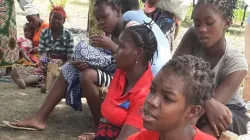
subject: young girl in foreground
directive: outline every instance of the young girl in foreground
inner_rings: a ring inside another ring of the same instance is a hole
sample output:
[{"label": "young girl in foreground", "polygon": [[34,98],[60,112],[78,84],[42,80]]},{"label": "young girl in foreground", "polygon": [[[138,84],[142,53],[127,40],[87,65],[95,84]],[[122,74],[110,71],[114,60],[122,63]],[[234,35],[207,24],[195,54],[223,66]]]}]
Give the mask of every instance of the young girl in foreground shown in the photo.
[{"label": "young girl in foreground", "polygon": [[147,98],[144,105],[143,122],[145,129],[144,129],[128,138],[128,140],[187,140],[216,140],[215,138],[209,135],[202,132],[198,129],[190,124],[191,120],[197,116],[201,112],[204,101],[211,98],[214,89],[213,82],[214,77],[213,73],[210,69],[210,65],[203,60],[193,56],[187,55],[175,58],[169,61],[161,70],[154,79],[150,89],[150,93]]}]

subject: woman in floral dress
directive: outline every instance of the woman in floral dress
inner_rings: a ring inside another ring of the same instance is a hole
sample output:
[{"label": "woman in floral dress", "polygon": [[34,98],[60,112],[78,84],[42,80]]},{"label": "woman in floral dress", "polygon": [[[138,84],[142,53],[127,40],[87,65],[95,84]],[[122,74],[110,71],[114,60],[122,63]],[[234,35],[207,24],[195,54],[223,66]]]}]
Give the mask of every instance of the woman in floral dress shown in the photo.
[{"label": "woman in floral dress", "polygon": [[6,75],[10,74],[12,65],[13,64],[18,60],[19,56],[19,52],[17,48],[16,47],[16,35],[17,33],[16,28],[16,24],[15,5],[14,0],[0,0],[0,47],[3,53],[3,58],[1,62],[0,63],[0,68],[6,68],[6,72],[5,75]]}]

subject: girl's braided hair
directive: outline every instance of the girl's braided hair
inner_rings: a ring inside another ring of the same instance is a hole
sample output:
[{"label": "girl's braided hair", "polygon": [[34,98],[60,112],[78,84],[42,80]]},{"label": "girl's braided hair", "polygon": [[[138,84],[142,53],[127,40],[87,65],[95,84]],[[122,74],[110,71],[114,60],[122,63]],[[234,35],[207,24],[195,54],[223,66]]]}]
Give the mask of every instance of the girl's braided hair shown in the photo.
[{"label": "girl's braided hair", "polygon": [[232,18],[234,13],[234,10],[236,7],[237,0],[198,0],[198,2],[196,6],[196,8],[200,6],[198,5],[205,4],[212,4],[217,7],[218,7],[218,8],[222,13],[224,18]]},{"label": "girl's braided hair", "polygon": [[145,23],[141,25],[130,26],[130,27],[125,28],[123,32],[130,34],[136,47],[138,47],[143,48],[146,58],[145,57],[145,61],[147,64],[150,60],[151,63],[153,63],[153,58],[154,54],[157,50],[157,41],[155,36],[151,28],[152,28],[152,26],[151,22],[149,23]]},{"label": "girl's braided hair", "polygon": [[213,82],[214,78],[214,74],[211,69],[210,64],[202,59],[194,56],[189,55],[185,55],[183,56],[179,56],[170,60],[166,65],[165,64],[161,70],[161,71],[165,73],[170,70],[171,72],[175,73],[175,75],[183,79],[184,85],[184,96],[186,96],[188,105],[189,104],[200,105],[203,105],[203,101],[212,98],[213,94],[214,88],[215,87]]},{"label": "girl's braided hair", "polygon": [[107,4],[108,5],[115,9],[118,8],[122,9],[122,4],[121,0],[96,0],[95,5],[96,6],[103,4]]},{"label": "girl's braided hair", "polygon": [[128,11],[133,9],[134,8],[139,8],[139,4],[138,0],[96,0],[95,6],[99,5],[104,3],[113,7],[114,8],[120,8],[122,13],[124,13]]}]

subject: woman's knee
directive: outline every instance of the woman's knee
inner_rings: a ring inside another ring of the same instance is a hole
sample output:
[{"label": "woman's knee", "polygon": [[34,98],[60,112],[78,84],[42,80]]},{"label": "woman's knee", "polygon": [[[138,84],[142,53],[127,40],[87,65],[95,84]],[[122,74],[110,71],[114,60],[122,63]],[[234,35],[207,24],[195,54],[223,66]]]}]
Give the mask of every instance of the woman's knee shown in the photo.
[{"label": "woman's knee", "polygon": [[97,71],[94,69],[89,68],[85,69],[85,70],[80,72],[80,77],[79,75],[81,85],[83,83],[96,83],[97,79]]}]

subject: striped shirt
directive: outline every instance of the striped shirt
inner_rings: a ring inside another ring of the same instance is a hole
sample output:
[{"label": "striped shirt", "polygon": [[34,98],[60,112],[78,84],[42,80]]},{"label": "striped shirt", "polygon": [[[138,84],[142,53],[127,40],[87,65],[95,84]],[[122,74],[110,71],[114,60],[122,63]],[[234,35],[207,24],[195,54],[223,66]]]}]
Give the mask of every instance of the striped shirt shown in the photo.
[{"label": "striped shirt", "polygon": [[74,50],[74,42],[72,34],[67,30],[65,29],[64,28],[62,34],[55,40],[54,40],[52,35],[51,30],[50,28],[47,28],[42,31],[40,39],[39,46],[38,50],[40,54],[44,54],[45,53],[49,55],[50,56],[58,56],[64,58],[71,58]]}]

